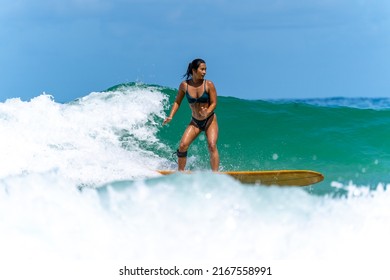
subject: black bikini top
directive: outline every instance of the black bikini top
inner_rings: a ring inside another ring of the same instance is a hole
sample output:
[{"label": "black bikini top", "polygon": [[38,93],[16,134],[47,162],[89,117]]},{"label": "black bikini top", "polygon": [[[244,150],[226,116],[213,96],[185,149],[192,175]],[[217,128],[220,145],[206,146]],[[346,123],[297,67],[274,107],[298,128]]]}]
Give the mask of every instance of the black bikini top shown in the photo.
[{"label": "black bikini top", "polygon": [[206,79],[204,82],[204,90],[203,94],[199,97],[198,98],[194,98],[189,94],[188,89],[188,80],[187,82],[187,86],[186,95],[187,99],[190,104],[197,103],[210,103],[210,97],[206,90]]}]

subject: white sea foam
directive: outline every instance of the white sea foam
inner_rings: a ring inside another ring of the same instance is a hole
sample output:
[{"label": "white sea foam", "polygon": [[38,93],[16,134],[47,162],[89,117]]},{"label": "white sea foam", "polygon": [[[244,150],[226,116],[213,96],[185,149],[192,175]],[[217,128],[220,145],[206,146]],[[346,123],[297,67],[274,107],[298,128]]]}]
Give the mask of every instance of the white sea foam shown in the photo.
[{"label": "white sea foam", "polygon": [[6,178],[0,182],[0,204],[1,258],[21,258],[116,259],[175,259],[196,260],[219,259],[232,260],[236,259],[341,260],[360,260],[367,257],[374,259],[390,249],[388,238],[390,231],[390,196],[387,190],[371,191],[369,195],[352,198],[333,198],[325,196],[314,196],[299,188],[255,187],[244,186],[228,177],[206,173],[197,173],[193,175],[182,175],[144,180],[112,182],[97,189],[84,188],[81,192],[69,186],[73,183],[62,179],[54,172],[33,174]]},{"label": "white sea foam", "polygon": [[[140,177],[144,176],[164,161],[151,153],[138,147],[138,141],[156,142],[156,118],[164,118],[163,105],[166,97],[161,93],[152,89],[130,88],[115,92],[93,93],[70,104],[60,104],[55,102],[50,95],[41,95],[28,102],[24,102],[19,99],[10,99],[0,105],[0,153],[3,159],[0,164],[0,177],[37,172],[45,172],[51,170],[57,170],[63,176],[74,180],[80,183],[100,183],[111,180]],[[124,144],[120,142],[120,136],[127,133],[131,135],[131,139]]]}]

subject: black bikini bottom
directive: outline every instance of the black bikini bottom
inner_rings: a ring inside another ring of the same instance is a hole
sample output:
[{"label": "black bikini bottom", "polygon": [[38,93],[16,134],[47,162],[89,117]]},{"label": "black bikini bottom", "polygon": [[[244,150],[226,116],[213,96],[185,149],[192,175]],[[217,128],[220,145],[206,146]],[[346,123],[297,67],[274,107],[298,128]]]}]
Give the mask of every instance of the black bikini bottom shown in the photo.
[{"label": "black bikini bottom", "polygon": [[198,128],[202,131],[205,131],[208,125],[209,120],[213,118],[214,116],[214,112],[207,117],[207,118],[203,120],[199,120],[193,117],[192,118],[191,123],[192,123]]}]

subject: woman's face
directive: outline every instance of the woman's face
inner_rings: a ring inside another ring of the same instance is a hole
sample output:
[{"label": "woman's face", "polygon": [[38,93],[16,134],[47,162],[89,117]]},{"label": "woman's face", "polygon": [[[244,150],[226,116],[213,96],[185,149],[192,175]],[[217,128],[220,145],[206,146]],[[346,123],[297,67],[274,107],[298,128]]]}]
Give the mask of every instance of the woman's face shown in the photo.
[{"label": "woman's face", "polygon": [[195,70],[193,70],[193,77],[199,79],[204,79],[204,76],[205,78],[207,68],[205,63],[201,63],[197,69]]}]

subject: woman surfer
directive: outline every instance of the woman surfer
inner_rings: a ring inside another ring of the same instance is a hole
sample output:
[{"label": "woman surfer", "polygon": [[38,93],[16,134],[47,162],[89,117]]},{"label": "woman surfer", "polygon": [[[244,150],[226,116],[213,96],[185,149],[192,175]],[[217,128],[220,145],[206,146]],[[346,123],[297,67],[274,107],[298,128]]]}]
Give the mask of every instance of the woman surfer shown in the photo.
[{"label": "woman surfer", "polygon": [[192,113],[192,119],[184,132],[177,151],[178,161],[178,170],[182,172],[185,168],[187,160],[187,151],[190,145],[201,132],[204,131],[207,138],[209,152],[210,154],[210,162],[212,171],[218,171],[219,167],[219,155],[217,147],[218,129],[217,117],[214,111],[217,104],[217,93],[214,85],[212,81],[204,79],[206,72],[206,62],[203,60],[198,58],[189,63],[186,74],[182,77],[186,77],[186,80],[181,83],[175,100],[172,106],[169,116],[164,120],[163,125],[169,123],[179,108],[184,97],[186,97],[189,103]]}]

